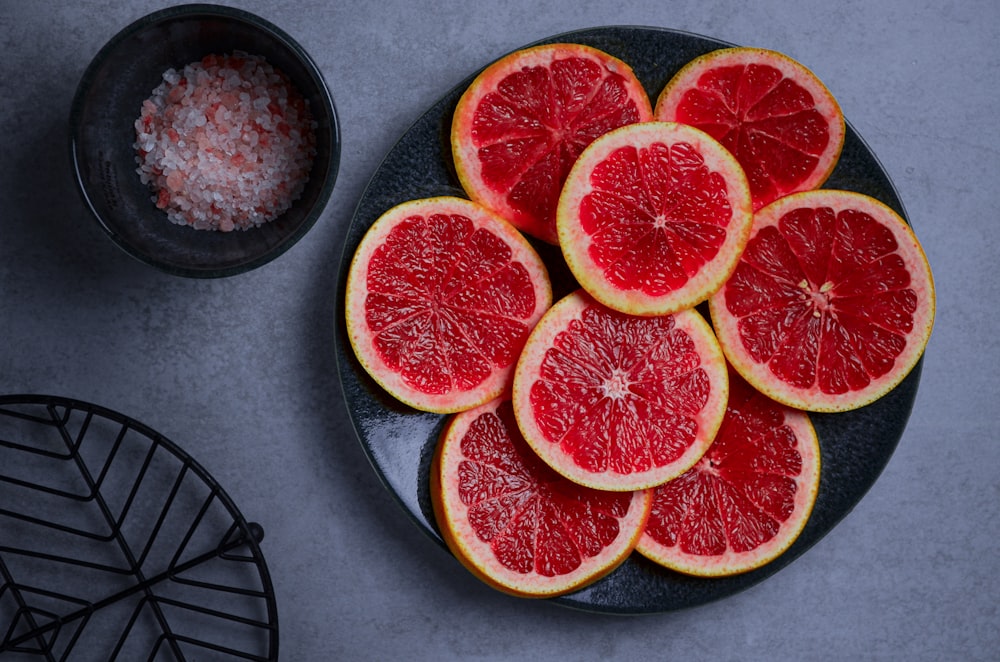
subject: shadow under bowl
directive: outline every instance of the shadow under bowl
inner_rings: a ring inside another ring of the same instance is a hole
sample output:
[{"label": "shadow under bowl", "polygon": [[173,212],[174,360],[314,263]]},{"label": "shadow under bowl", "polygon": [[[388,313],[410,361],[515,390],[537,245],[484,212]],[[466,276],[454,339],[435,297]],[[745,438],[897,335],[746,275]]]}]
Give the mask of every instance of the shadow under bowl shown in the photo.
[{"label": "shadow under bowl", "polygon": [[[277,258],[306,234],[322,213],[334,187],[340,160],[340,133],[334,102],[319,69],[300,45],[274,25],[245,11],[216,5],[179,5],[147,15],[123,29],[98,52],[81,79],[72,106],[70,118],[71,156],[78,186],[89,209],[111,239],[131,256],[173,275],[211,279],[243,273]],[[284,72],[307,101],[315,123],[316,152],[309,178],[300,198],[284,214],[258,227],[243,231],[224,232],[200,230],[171,223],[152,201],[152,190],[141,182],[136,171],[134,122],[139,116],[143,100],[148,99],[168,68],[179,69],[210,54],[231,54],[234,50],[264,57],[269,64]]]}]

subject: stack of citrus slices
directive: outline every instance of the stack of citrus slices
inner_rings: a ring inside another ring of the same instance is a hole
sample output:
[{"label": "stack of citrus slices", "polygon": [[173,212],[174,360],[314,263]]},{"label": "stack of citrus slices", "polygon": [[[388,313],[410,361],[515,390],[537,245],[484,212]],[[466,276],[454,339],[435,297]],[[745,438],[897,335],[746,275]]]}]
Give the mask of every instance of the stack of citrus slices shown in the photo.
[{"label": "stack of citrus slices", "polygon": [[[495,62],[474,80],[457,104],[450,137],[456,172],[468,198],[444,197],[408,201],[385,212],[364,236],[349,268],[345,301],[348,336],[361,365],[390,395],[417,409],[451,415],[439,440],[431,472],[431,495],[437,524],[448,547],[473,574],[497,589],[521,596],[557,596],[580,588],[612,571],[633,551],[677,572],[707,577],[744,573],[777,558],[805,528],[820,486],[820,446],[807,411],[841,412],[867,405],[897,386],[917,363],[930,337],[935,303],[932,277],[920,245],[903,219],[882,203],[861,194],[820,188],[837,164],[846,131],[834,97],[808,69],[775,51],[727,47],[692,60],[664,87],[654,107],[629,65],[593,47],[560,43],[522,49]],[[551,283],[534,241],[556,244],[579,289],[553,303]],[[706,301],[712,324],[698,310]]]}]

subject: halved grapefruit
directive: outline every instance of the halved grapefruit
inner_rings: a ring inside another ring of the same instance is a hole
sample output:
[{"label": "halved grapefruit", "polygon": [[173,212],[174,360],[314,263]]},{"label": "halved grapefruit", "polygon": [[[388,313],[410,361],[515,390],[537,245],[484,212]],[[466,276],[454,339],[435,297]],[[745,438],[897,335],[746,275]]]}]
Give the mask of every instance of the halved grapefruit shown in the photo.
[{"label": "halved grapefruit", "polygon": [[525,597],[552,597],[572,591],[592,582],[615,569],[633,549],[648,515],[651,491],[603,492],[576,485],[549,469],[525,443],[518,430],[509,400],[498,400],[452,417],[441,435],[431,468],[431,497],[437,524],[450,550],[474,575],[499,590]]},{"label": "halved grapefruit", "polygon": [[451,143],[457,175],[468,196],[497,212],[526,234],[556,244],[555,208],[565,175],[584,148],[598,136],[620,126],[652,119],[650,98],[628,65],[601,50],[578,44],[559,43],[525,48],[501,58],[480,73],[460,98],[453,117]]},{"label": "halved grapefruit", "polygon": [[632,316],[609,309],[579,289],[553,305],[532,331],[518,362],[513,383],[513,400],[517,422],[528,443],[545,463],[574,482],[598,489],[620,491],[643,489],[668,481],[692,467],[711,442],[724,416],[728,381],[724,357],[708,324],[694,308],[666,316]]},{"label": "halved grapefruit", "polygon": [[846,411],[871,403],[899,384],[920,359],[931,333],[935,308],[935,293],[931,271],[918,240],[903,219],[885,204],[859,193],[822,189],[785,196],[756,213],[752,236],[731,279],[709,301],[716,334],[730,362],[754,387],[788,406],[814,411]]},{"label": "halved grapefruit", "polygon": [[654,490],[652,510],[636,551],[670,569],[697,576],[721,576],[741,573],[765,565],[783,553],[801,533],[813,510],[820,479],[820,446],[807,413],[778,404],[752,388],[736,374],[731,374],[727,414],[711,447],[691,470]]},{"label": "halved grapefruit", "polygon": [[658,98],[654,114],[657,120],[682,122],[704,130],[730,150],[746,171],[756,210],[783,195],[816,188],[826,181],[838,162],[845,135],[845,121],[834,96],[812,72],[800,63],[779,52],[759,48],[736,47],[712,51],[689,62],[669,81]]},{"label": "halved grapefruit", "polygon": [[531,329],[551,303],[551,287],[545,265],[526,239],[506,221],[471,201],[451,196],[408,201],[385,212],[364,235],[349,268],[346,292],[346,318],[349,341],[363,368],[391,395],[416,409],[447,414],[474,407],[497,397],[509,384],[516,361]]},{"label": "halved grapefruit", "polygon": [[558,240],[568,266],[580,285],[598,301],[621,312],[642,315],[663,315],[689,308],[707,299],[731,275],[748,236],[752,220],[750,193],[742,168],[725,148],[701,130],[677,123],[650,122],[617,128],[592,142],[575,163],[564,185],[557,211]]}]

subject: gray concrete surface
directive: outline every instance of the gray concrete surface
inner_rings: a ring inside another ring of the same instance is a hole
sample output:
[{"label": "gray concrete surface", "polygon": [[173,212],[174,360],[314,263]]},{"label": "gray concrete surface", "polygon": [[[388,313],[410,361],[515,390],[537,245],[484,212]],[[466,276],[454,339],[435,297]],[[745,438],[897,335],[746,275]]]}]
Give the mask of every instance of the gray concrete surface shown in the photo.
[{"label": "gray concrete surface", "polygon": [[[137,418],[184,446],[222,483],[248,517],[264,525],[263,547],[277,591],[283,661],[429,659],[989,660],[1000,650],[1000,498],[997,385],[1000,279],[996,272],[1000,138],[996,123],[1000,84],[1000,6],[991,0],[960,2],[629,2],[325,2],[231,1],[278,24],[311,52],[336,97],[344,138],[340,178],[323,218],[305,239],[276,261],[253,272],[224,280],[194,281],[163,275],[123,254],[96,228],[74,189],[68,160],[67,115],[78,79],[97,50],[126,23],[170,3],[145,1],[3,2],[0,15],[0,393],[52,393],[94,402]],[[937,324],[927,352],[920,391],[904,437],[883,475],[862,502],[819,544],[771,579],[737,596],[689,611],[640,617],[599,616],[500,595],[476,581],[416,529],[380,484],[355,438],[342,400],[331,345],[340,246],[355,204],[381,158],[420,113],[469,73],[512,48],[567,30],[604,24],[669,27],[783,51],[811,67],[837,95],[846,115],[892,176],[935,272],[939,300]]]}]

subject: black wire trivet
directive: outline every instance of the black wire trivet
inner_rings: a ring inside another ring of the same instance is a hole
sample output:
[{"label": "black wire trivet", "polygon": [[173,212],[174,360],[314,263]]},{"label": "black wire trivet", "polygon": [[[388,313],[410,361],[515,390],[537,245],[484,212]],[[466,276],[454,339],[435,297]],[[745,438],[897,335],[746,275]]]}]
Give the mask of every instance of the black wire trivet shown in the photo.
[{"label": "black wire trivet", "polygon": [[65,398],[33,396],[0,396],[0,660],[185,660],[224,659],[277,660],[278,643],[277,615],[273,587],[259,544],[264,535],[260,526],[246,521],[218,483],[180,448],[143,424],[104,408]]}]

